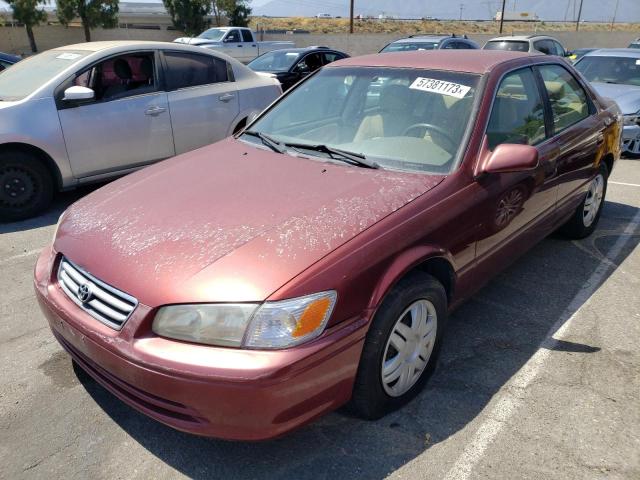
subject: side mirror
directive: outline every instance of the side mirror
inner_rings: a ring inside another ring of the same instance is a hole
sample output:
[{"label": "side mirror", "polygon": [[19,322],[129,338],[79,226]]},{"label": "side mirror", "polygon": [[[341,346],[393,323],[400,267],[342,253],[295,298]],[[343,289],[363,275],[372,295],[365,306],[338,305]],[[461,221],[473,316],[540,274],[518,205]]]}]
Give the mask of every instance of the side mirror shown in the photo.
[{"label": "side mirror", "polygon": [[487,159],[482,169],[482,172],[492,174],[499,173],[518,172],[531,171],[539,165],[538,152],[534,146],[520,144],[502,144],[497,146]]},{"label": "side mirror", "polygon": [[95,92],[91,89],[86,87],[78,86],[73,86],[65,89],[63,100],[68,101],[90,100],[95,97]]}]

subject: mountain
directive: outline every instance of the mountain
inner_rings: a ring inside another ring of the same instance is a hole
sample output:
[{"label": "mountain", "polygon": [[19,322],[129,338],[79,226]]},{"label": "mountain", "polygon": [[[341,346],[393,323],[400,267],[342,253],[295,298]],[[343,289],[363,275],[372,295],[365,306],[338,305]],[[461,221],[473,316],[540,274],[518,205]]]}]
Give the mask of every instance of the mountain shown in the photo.
[{"label": "mountain", "polygon": [[[355,0],[355,15],[375,16],[382,15],[403,18],[420,18],[429,16],[444,19],[458,19],[460,15],[460,5],[463,4],[462,15],[463,19],[491,19],[501,7],[502,2],[498,0],[491,1],[483,0],[461,0],[450,2],[444,2],[436,0]],[[334,16],[348,17],[349,13],[349,0],[254,0],[252,4],[254,15],[281,16],[314,16],[319,13],[328,13]],[[559,20],[572,20],[576,18],[580,0],[506,0],[506,11],[524,11],[537,14],[540,19],[548,21]],[[591,21],[611,21],[617,0],[583,0],[582,20]],[[619,4],[616,21],[640,22],[640,0],[618,0]]]}]

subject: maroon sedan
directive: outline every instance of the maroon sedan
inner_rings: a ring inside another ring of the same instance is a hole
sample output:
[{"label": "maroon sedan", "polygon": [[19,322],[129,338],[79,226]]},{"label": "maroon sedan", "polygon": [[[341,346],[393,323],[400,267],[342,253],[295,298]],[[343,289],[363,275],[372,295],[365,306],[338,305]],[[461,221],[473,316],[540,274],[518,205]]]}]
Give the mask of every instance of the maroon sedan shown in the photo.
[{"label": "maroon sedan", "polygon": [[415,397],[433,372],[449,312],[527,249],[558,228],[573,238],[588,236],[596,227],[606,191],[607,177],[620,153],[620,115],[615,105],[600,98],[572,68],[560,58],[491,51],[436,51],[377,55],[341,60],[319,71],[271,106],[240,135],[158,164],[103,187],[70,207],[60,219],[53,245],[42,252],[35,269],[36,294],[56,338],[82,368],[123,401],[159,421],[183,431],[232,439],[255,440],[281,435],[343,405],[365,418],[377,418]]}]

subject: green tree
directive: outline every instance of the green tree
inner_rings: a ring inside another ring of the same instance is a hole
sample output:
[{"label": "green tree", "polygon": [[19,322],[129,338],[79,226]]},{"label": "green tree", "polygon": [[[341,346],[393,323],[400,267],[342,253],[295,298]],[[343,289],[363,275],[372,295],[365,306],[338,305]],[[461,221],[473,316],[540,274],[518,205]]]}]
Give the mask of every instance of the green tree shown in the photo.
[{"label": "green tree", "polygon": [[229,19],[229,25],[243,27],[248,26],[249,18],[252,10],[248,5],[248,0],[212,0],[212,9],[215,20],[219,27],[222,23],[222,17],[224,16]]},{"label": "green tree", "polygon": [[206,18],[211,12],[212,7],[211,0],[163,0],[164,5],[172,20],[173,25],[178,29],[183,31],[188,36],[193,36],[199,34],[208,26],[208,22]]},{"label": "green tree", "polygon": [[247,1],[243,0],[236,0],[234,7],[228,14],[230,25],[241,27],[247,27],[249,23],[249,17],[252,11],[251,7],[248,6]]},{"label": "green tree", "polygon": [[7,0],[13,11],[13,19],[24,24],[27,34],[32,52],[37,52],[37,47],[33,30],[33,27],[47,20],[47,14],[42,7],[46,4],[46,0]]},{"label": "green tree", "polygon": [[118,24],[119,0],[57,0],[57,13],[59,21],[66,26],[76,18],[80,18],[84,29],[86,42],[91,42],[91,29],[99,27],[106,28],[115,28]]}]

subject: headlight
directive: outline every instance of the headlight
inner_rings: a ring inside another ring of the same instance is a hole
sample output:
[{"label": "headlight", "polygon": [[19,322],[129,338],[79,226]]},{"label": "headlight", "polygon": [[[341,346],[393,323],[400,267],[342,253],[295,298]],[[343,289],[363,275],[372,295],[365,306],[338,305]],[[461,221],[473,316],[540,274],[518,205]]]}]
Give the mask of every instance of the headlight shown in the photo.
[{"label": "headlight", "polygon": [[292,347],[317,337],[323,332],[334,307],[336,299],[336,291],[328,291],[293,299],[275,302],[267,302],[261,305],[255,304],[220,304],[178,305],[163,307],[158,311],[153,323],[152,330],[158,335],[193,342],[221,346],[273,349]]},{"label": "headlight", "polygon": [[623,115],[623,123],[626,127],[627,126],[639,125],[639,120],[640,118],[637,112],[636,114],[628,115]]}]

